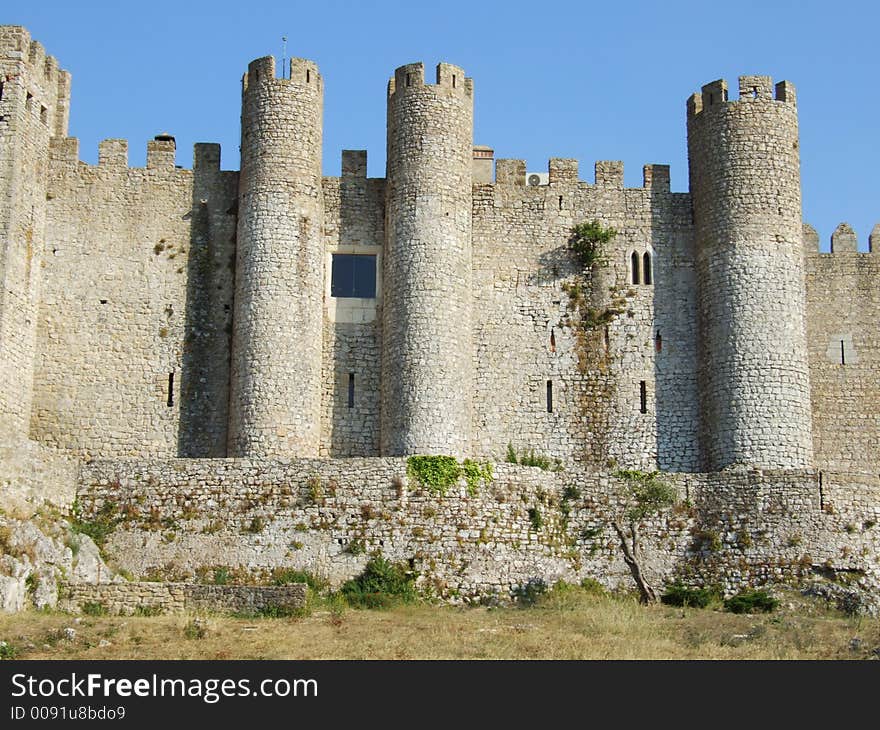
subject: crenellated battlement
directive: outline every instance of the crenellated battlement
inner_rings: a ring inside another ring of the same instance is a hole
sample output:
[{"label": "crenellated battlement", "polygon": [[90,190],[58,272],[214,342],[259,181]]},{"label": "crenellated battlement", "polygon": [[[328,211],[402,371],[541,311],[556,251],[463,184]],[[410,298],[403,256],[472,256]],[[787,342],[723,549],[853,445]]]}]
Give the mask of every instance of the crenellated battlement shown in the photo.
[{"label": "crenellated battlement", "polygon": [[[868,238],[867,252],[859,251],[857,234],[850,224],[842,222],[835,228],[830,238],[830,252],[822,255],[843,254],[880,254],[880,222],[874,226]],[[820,238],[815,228],[805,223],[803,227],[804,250],[809,253],[820,253]]]},{"label": "crenellated battlement", "polygon": [[256,85],[265,83],[284,84],[313,89],[317,92],[321,92],[323,82],[317,64],[311,60],[299,58],[291,58],[287,60],[286,67],[282,68],[280,77],[276,77],[277,71],[276,60],[274,56],[266,56],[251,61],[242,79],[242,93],[246,93],[248,89]]},{"label": "crenellated battlement", "polygon": [[[564,158],[550,158],[548,162],[548,182],[550,187],[561,185],[589,184],[579,179],[579,164],[577,160]],[[495,171],[495,184],[529,187],[526,178],[527,174],[525,161],[516,159],[497,159]],[[594,186],[624,190],[624,166],[622,161],[595,161],[594,166]],[[642,188],[662,192],[670,192],[670,166],[661,164],[645,164],[643,168],[643,184]],[[548,187],[540,184],[537,188]]]},{"label": "crenellated battlement", "polygon": [[473,97],[473,80],[465,75],[465,71],[460,67],[442,62],[436,66],[436,80],[434,84],[425,84],[424,64],[420,61],[398,67],[388,84],[388,95],[389,99],[399,91],[404,92],[410,89],[416,89],[427,86],[445,88],[460,96]]},{"label": "crenellated battlement", "polygon": [[738,78],[738,99],[731,99],[727,82],[723,79],[716,80],[703,86],[700,92],[692,95],[687,99],[687,113],[689,118],[700,115],[704,110],[728,104],[775,101],[790,104],[796,107],[796,91],[794,85],[787,81],[780,81],[774,85],[770,76],[754,75],[743,75]]}]

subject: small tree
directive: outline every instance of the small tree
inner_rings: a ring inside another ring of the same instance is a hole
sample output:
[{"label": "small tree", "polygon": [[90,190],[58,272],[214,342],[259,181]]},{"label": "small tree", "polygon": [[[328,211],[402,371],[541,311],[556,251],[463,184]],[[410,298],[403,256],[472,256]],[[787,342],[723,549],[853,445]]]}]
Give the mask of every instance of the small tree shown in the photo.
[{"label": "small tree", "polygon": [[594,265],[603,263],[605,259],[601,249],[602,245],[608,243],[618,234],[614,228],[604,226],[596,219],[576,225],[572,228],[569,240],[569,246],[577,258],[583,269],[591,269]]},{"label": "small tree", "polygon": [[660,478],[658,472],[644,472],[636,470],[619,470],[614,475],[624,482],[626,498],[624,506],[623,519],[616,517],[612,519],[612,525],[619,539],[625,562],[629,568],[640,594],[640,598],[643,603],[649,604],[657,602],[657,595],[655,590],[644,576],[641,551],[639,543],[639,530],[643,521],[647,518],[673,506],[677,501],[677,494],[674,488]]}]

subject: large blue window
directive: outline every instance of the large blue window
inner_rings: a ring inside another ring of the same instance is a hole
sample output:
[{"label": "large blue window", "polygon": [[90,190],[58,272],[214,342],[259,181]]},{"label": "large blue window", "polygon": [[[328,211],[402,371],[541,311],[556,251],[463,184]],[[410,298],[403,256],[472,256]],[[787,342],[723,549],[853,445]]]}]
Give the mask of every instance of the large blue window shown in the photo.
[{"label": "large blue window", "polygon": [[331,286],[331,296],[341,298],[376,298],[376,255],[333,254],[332,259]]}]

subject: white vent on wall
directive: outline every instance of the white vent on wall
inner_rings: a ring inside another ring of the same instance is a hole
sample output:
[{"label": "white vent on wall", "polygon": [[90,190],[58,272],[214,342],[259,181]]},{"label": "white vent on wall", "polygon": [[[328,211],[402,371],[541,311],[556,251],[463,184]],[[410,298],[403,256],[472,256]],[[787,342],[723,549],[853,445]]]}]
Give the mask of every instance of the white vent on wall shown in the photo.
[{"label": "white vent on wall", "polygon": [[549,173],[540,173],[530,172],[526,174],[526,185],[531,187],[536,186],[549,185]]}]

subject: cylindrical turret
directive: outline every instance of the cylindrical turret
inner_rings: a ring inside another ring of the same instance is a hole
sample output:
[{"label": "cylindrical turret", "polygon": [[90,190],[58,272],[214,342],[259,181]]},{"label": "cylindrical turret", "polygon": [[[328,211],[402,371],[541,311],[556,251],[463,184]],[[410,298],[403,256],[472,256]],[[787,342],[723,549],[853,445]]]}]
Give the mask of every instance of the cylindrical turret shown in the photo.
[{"label": "cylindrical turret", "polygon": [[268,57],[252,61],[243,82],[241,160],[231,381],[229,456],[287,457],[317,455],[320,435],[323,268],[323,208],[321,167],[323,84],[314,62],[291,58],[290,79],[276,79],[274,58]]},{"label": "cylindrical turret", "polygon": [[472,372],[471,288],[472,149],[473,145],[473,85],[460,68],[446,64],[438,64],[436,85],[425,85],[422,63],[400,67],[389,83],[388,103],[386,252],[384,257],[382,387],[382,454],[390,455],[425,453],[465,454],[470,447]]},{"label": "cylindrical turret", "polygon": [[780,468],[807,468],[812,462],[810,392],[805,325],[805,293],[797,115],[794,87],[782,81],[773,89],[769,76],[740,77],[740,100],[729,101],[725,81],[715,81],[688,101],[688,147],[696,236],[700,339],[699,374],[705,468],[715,470],[734,465]]}]

